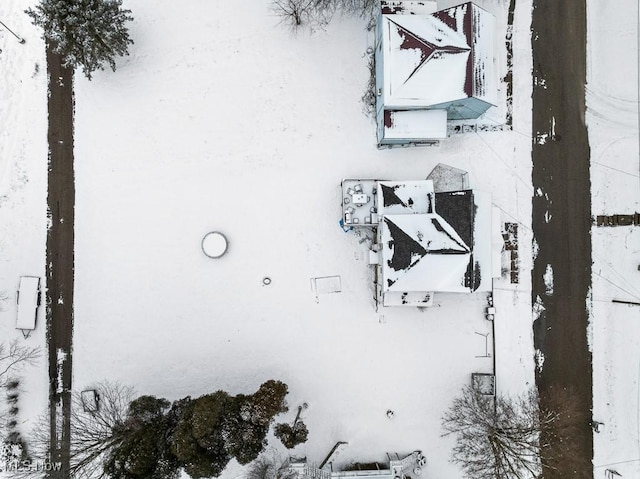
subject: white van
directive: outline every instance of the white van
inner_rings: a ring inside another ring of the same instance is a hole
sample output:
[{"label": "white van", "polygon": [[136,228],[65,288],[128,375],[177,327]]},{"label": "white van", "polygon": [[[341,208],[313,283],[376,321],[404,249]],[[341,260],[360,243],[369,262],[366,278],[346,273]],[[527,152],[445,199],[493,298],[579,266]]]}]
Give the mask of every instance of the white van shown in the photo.
[{"label": "white van", "polygon": [[31,331],[34,330],[37,316],[37,309],[40,303],[40,278],[31,276],[21,276],[19,287],[17,294],[17,316],[16,329],[20,329],[27,338]]}]

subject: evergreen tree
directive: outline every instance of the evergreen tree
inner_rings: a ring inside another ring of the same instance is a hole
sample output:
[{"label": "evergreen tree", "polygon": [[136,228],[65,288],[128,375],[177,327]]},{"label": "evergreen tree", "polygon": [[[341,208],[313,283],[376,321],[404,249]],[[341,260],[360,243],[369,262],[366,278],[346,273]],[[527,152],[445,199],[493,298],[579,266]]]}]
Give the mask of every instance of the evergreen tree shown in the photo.
[{"label": "evergreen tree", "polygon": [[288,407],[285,398],[288,392],[288,387],[285,383],[275,380],[268,380],[260,386],[257,392],[253,394],[250,402],[251,420],[258,424],[265,425],[269,425],[275,416],[288,411]]},{"label": "evergreen tree", "polygon": [[140,424],[149,424],[156,421],[163,416],[170,406],[170,402],[163,398],[156,398],[155,396],[143,395],[131,402],[128,409],[128,420],[133,423]]},{"label": "evergreen tree", "polygon": [[285,423],[281,423],[276,425],[274,430],[274,434],[282,443],[285,447],[289,449],[293,448],[297,445],[306,442],[308,437],[308,430],[303,421],[300,420],[295,422],[293,426]]},{"label": "evergreen tree", "polygon": [[234,457],[241,464],[246,464],[256,459],[267,443],[266,436],[269,427],[262,422],[262,417],[258,420],[254,421],[253,396],[238,395],[229,401],[227,410],[221,425],[221,433],[224,440],[224,446],[227,453]]},{"label": "evergreen tree", "polygon": [[222,472],[231,458],[235,458],[240,464],[246,464],[254,460],[265,447],[267,433],[275,415],[288,410],[285,399],[288,390],[287,385],[279,381],[270,380],[266,382],[252,395],[238,395],[234,397],[223,391],[218,391],[192,400],[188,398],[175,402],[169,415],[175,416],[175,427],[170,436],[170,447],[172,452],[183,465],[187,473],[194,478],[217,476]]},{"label": "evergreen tree", "polygon": [[166,414],[170,404],[166,399],[149,396],[142,396],[130,403],[127,418],[122,426],[124,438],[118,447],[109,454],[104,464],[104,471],[109,478],[116,479],[132,479],[136,478],[159,479],[174,479],[178,477],[179,464],[176,458],[172,455],[167,443],[166,432],[172,428],[169,418]]},{"label": "evergreen tree", "polygon": [[246,464],[256,459],[267,443],[266,435],[275,416],[289,410],[285,398],[289,388],[282,381],[270,380],[262,384],[258,390],[252,396],[238,395],[229,402],[229,407],[222,423],[222,432],[227,452],[234,457],[241,464]]},{"label": "evergreen tree", "polygon": [[[102,383],[99,387],[100,407],[95,410],[85,410],[81,395],[75,395],[72,419],[72,477],[89,477],[119,479],[177,479],[181,468],[194,479],[219,476],[233,457],[242,465],[252,461],[265,449],[267,433],[275,415],[287,410],[285,398],[288,388],[283,382],[267,381],[252,395],[231,396],[222,390],[196,398],[186,397],[171,403],[165,399],[152,396],[141,396],[132,401],[132,390],[117,384]],[[45,453],[49,441],[46,424],[47,418],[43,417],[44,421],[40,428],[43,432],[41,452]]]},{"label": "evergreen tree", "polygon": [[225,413],[226,406],[231,397],[223,391],[218,392],[200,397],[194,400],[188,397],[174,403],[169,414],[175,418],[175,426],[169,438],[169,444],[171,451],[184,467],[186,473],[193,478],[211,477],[220,475],[231,458],[225,449],[220,427],[221,420]]},{"label": "evergreen tree", "polygon": [[114,72],[116,68],[115,58],[119,56],[128,55],[128,45],[133,44],[128,31],[127,22],[132,20],[131,11],[122,8],[122,0],[41,0],[36,6],[25,11],[31,18],[35,26],[43,27],[43,37],[52,44],[54,51],[62,55],[66,66],[74,68],[81,67],[86,77],[90,79],[94,70],[103,70],[106,62]]}]

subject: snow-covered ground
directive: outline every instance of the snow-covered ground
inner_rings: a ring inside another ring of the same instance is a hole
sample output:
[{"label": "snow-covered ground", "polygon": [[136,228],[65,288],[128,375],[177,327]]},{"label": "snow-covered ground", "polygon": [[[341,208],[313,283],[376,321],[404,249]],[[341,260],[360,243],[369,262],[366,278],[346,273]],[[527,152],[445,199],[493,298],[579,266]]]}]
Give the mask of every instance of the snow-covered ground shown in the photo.
[{"label": "snow-covered ground", "polygon": [[[7,0],[0,3],[0,20],[18,35],[26,40],[24,44],[0,26],[0,142],[0,341],[6,343],[16,339],[28,346],[42,348],[43,355],[36,368],[31,368],[21,381],[20,392],[20,423],[27,422],[45,410],[48,398],[48,381],[46,359],[44,304],[38,309],[37,328],[26,341],[16,328],[16,293],[21,275],[45,277],[45,251],[47,208],[46,204],[47,186],[47,113],[46,67],[44,43],[39,37],[40,33],[22,12],[31,2]],[[29,426],[22,423],[24,433]]]},{"label": "snow-covered ground", "polygon": [[[640,303],[640,232],[636,226],[609,228],[593,227],[593,276],[592,341],[594,380],[594,420],[605,423],[594,436],[594,477],[604,478],[608,469],[616,471],[624,477],[640,477],[640,351],[637,344],[640,339],[640,306],[612,303],[613,299]],[[631,214],[640,210],[639,144],[638,61],[638,25],[640,18],[638,2],[633,0],[618,1],[614,10],[602,2],[588,1],[588,53],[587,118],[592,161],[592,215],[611,214]]]},{"label": "snow-covered ground", "polygon": [[[310,429],[309,441],[295,452],[320,462],[337,440],[350,443],[339,461],[386,460],[385,454],[422,449],[429,460],[424,477],[459,477],[459,470],[448,461],[452,438],[441,438],[440,416],[473,372],[492,372],[491,323],[484,318],[485,295],[436,295],[434,307],[422,312],[415,309],[375,309],[365,244],[340,228],[340,181],[344,178],[424,179],[438,162],[469,170],[471,187],[491,192],[504,221],[519,223],[520,285],[505,278],[495,282],[497,379],[499,392],[519,392],[532,383],[534,368],[530,295],[531,243],[531,98],[530,1],[519,2],[514,29],[514,130],[456,135],[435,148],[375,149],[375,124],[363,114],[360,100],[368,78],[366,50],[374,39],[359,20],[337,19],[324,31],[292,35],[269,10],[268,2],[251,0],[238,9],[235,3],[197,0],[185,3],[125,1],[133,13],[131,56],[120,60],[117,73],[99,72],[91,82],[76,76],[76,226],[74,386],[77,391],[104,379],[117,379],[144,392],[173,399],[222,389],[235,393],[253,391],[264,379],[279,378],[290,384],[290,405],[310,404],[303,416]],[[17,0],[0,5],[0,17],[21,22],[27,45],[12,45],[6,33],[0,39],[0,61],[11,61],[15,71],[31,70],[38,58],[41,72],[22,89],[36,119],[28,119],[10,138],[42,138],[24,145],[24,154],[12,153],[9,167],[25,169],[30,182],[10,190],[0,203],[0,239],[16,237],[1,253],[0,289],[12,289],[27,266],[44,275],[44,245],[46,222],[46,99],[43,48]],[[508,2],[477,2],[497,16],[498,77],[505,76],[505,34]],[[220,259],[208,259],[200,248],[203,236],[214,229],[226,234],[230,250]],[[311,278],[340,275],[342,292],[317,296],[311,289]],[[3,89],[2,123],[21,109],[20,89]],[[46,364],[32,378],[41,408],[46,402]],[[7,304],[0,331],[13,336],[14,307]],[[31,340],[44,345],[44,320]],[[9,144],[1,142],[0,157],[5,158]],[[389,408],[396,412],[391,420],[384,414]]]}]

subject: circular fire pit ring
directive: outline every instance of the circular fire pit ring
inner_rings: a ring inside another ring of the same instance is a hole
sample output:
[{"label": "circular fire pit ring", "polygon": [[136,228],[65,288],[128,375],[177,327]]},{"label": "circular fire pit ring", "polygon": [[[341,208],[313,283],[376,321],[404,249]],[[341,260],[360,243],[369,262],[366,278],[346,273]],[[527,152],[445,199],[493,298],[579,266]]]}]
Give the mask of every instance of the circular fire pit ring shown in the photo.
[{"label": "circular fire pit ring", "polygon": [[216,259],[225,255],[228,249],[228,241],[226,237],[223,233],[217,231],[213,231],[208,233],[203,237],[201,245],[203,253],[210,258]]}]

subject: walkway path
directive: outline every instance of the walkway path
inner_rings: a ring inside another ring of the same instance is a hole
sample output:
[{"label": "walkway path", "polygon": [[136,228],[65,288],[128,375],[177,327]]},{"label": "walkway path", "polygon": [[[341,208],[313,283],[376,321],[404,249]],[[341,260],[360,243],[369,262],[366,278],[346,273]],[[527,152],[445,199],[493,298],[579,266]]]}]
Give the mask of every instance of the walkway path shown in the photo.
[{"label": "walkway path", "polygon": [[49,353],[51,448],[52,461],[62,463],[62,469],[50,477],[69,478],[70,398],[72,371],[73,291],[74,287],[74,210],[75,196],[73,154],[73,69],[63,67],[61,56],[53,52],[52,45],[48,43],[46,52],[49,77],[48,122],[49,161],[48,176],[48,203],[50,222],[46,244],[47,304],[47,334]]}]

